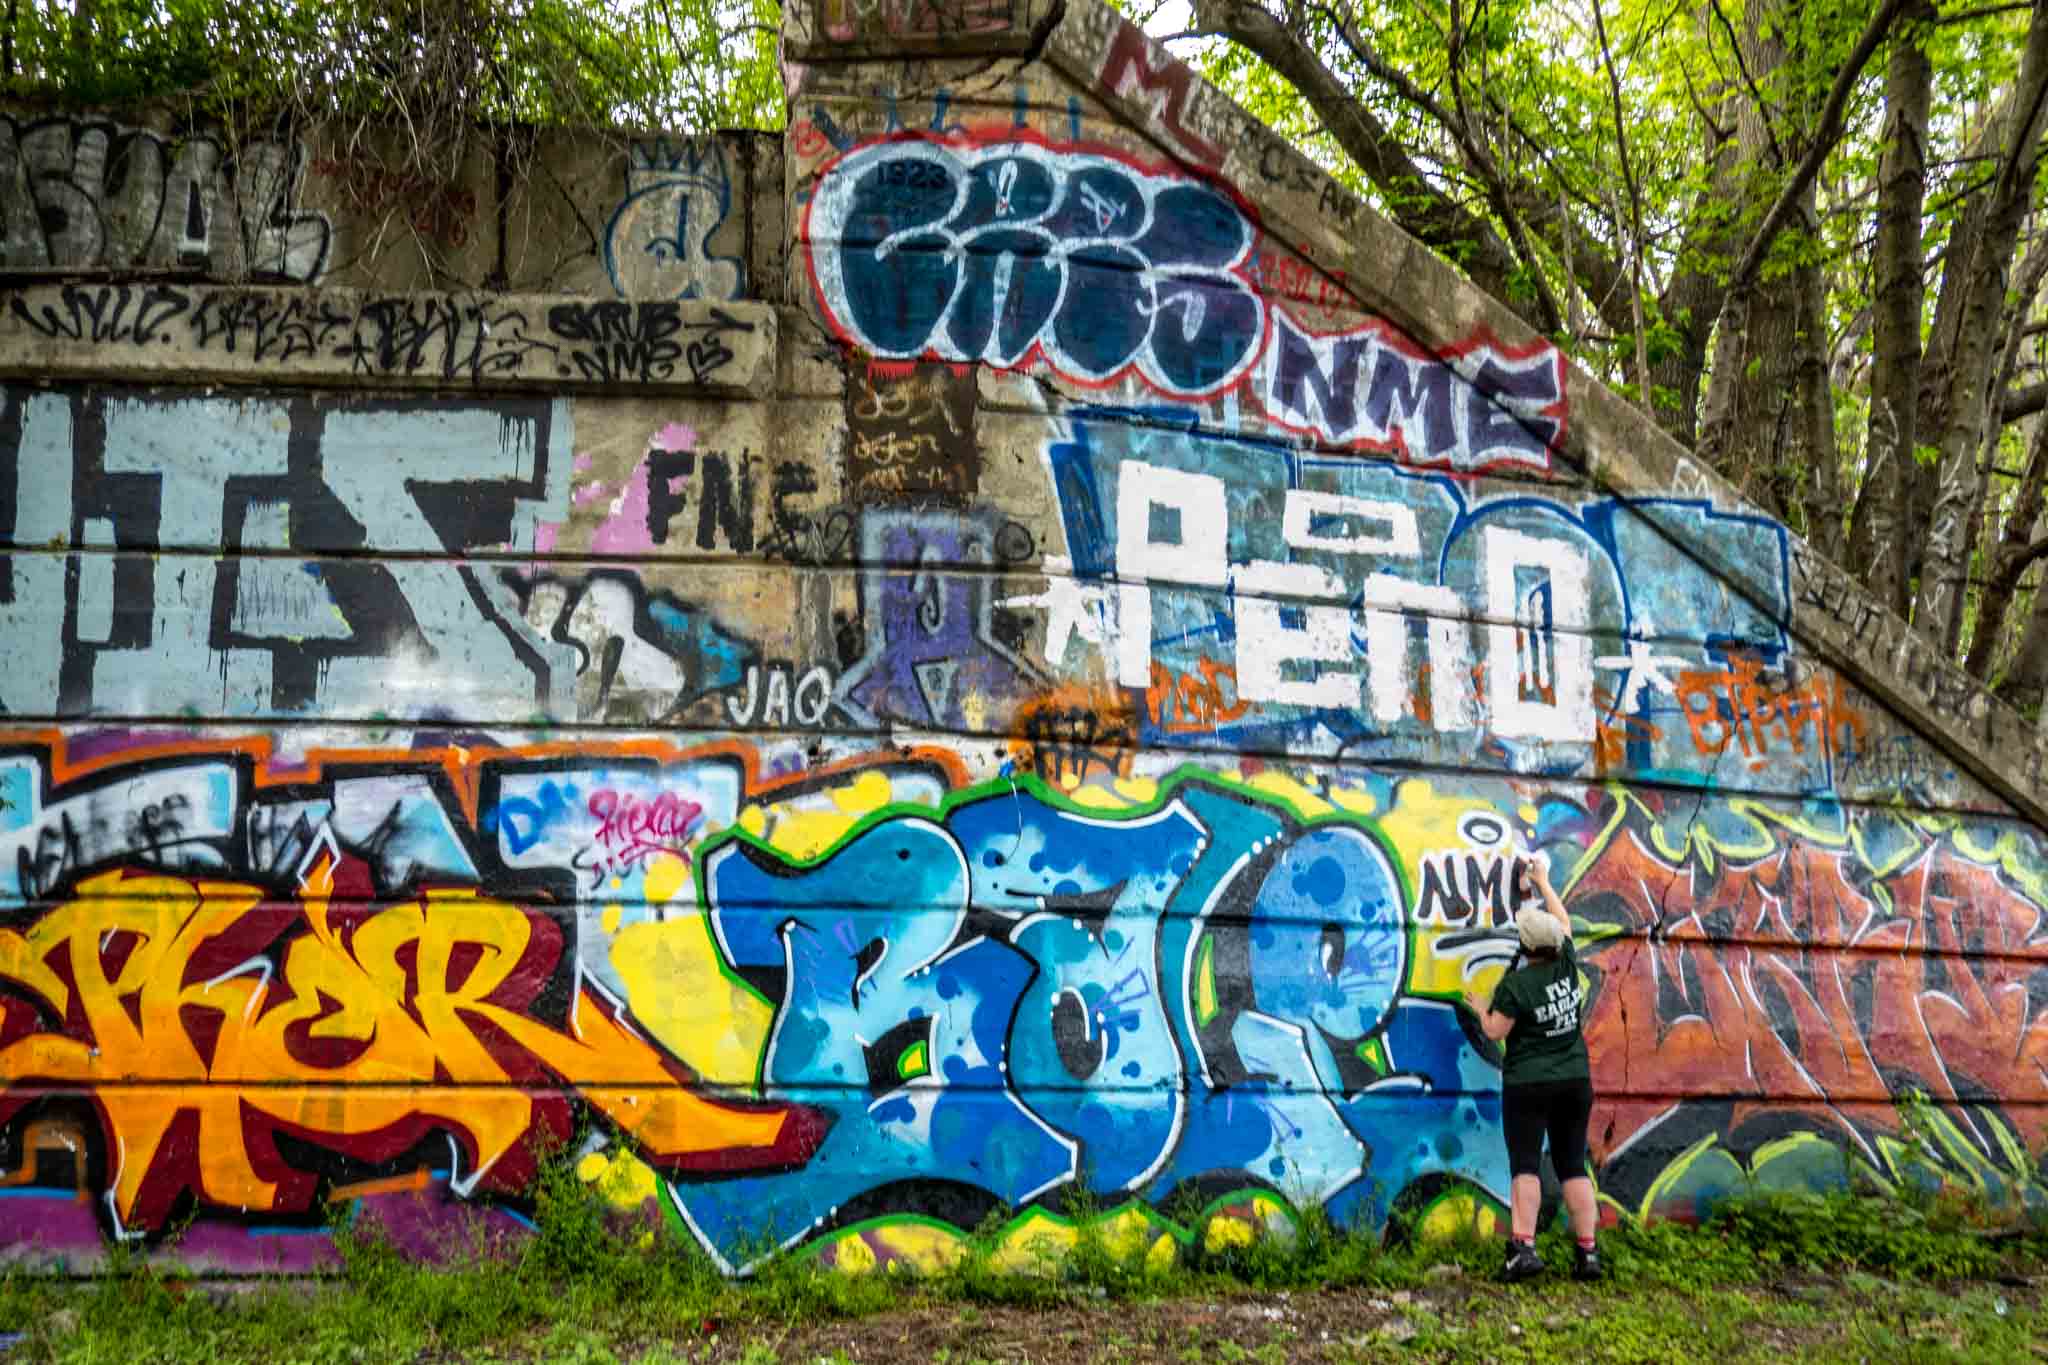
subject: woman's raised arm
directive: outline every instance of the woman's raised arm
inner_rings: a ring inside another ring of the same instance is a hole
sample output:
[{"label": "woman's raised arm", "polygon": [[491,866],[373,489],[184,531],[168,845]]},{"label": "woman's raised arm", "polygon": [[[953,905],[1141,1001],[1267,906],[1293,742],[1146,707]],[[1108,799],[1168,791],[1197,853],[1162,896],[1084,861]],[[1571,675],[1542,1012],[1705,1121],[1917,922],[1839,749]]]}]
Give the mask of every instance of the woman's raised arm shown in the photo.
[{"label": "woman's raised arm", "polygon": [[1546,908],[1561,924],[1564,934],[1569,937],[1572,931],[1572,921],[1569,913],[1548,879],[1549,861],[1546,853],[1537,851],[1522,855],[1518,860],[1526,870],[1526,874],[1542,897]]}]

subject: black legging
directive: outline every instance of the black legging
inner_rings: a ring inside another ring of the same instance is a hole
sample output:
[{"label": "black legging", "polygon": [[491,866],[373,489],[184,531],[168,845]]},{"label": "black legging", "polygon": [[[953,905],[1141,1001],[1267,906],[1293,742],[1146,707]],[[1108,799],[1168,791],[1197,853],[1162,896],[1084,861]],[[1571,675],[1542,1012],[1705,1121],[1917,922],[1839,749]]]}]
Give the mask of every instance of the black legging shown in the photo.
[{"label": "black legging", "polygon": [[1502,1114],[1512,1176],[1540,1176],[1540,1159],[1544,1138],[1548,1134],[1553,1169],[1560,1181],[1586,1176],[1587,1133],[1594,1096],[1591,1081],[1583,1078],[1579,1080],[1504,1087]]}]

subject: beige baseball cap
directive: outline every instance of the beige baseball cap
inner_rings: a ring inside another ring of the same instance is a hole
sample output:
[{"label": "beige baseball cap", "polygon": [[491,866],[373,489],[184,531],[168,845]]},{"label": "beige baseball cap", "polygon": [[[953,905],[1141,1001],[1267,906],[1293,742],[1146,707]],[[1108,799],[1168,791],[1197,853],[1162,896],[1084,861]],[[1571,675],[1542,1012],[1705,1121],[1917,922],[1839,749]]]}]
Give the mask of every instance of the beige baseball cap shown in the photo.
[{"label": "beige baseball cap", "polygon": [[1557,949],[1568,936],[1566,927],[1546,908],[1531,906],[1517,912],[1516,923],[1521,945],[1525,951],[1552,951]]}]

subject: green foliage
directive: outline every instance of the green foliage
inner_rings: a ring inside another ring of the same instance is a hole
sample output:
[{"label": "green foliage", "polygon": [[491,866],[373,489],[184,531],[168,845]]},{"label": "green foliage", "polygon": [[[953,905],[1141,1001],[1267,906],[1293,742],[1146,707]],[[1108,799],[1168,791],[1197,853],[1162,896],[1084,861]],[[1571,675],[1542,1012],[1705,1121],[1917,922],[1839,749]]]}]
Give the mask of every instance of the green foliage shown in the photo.
[{"label": "green foliage", "polygon": [[[1071,1256],[1027,1274],[997,1268],[1012,1217],[999,1210],[968,1236],[968,1252],[948,1270],[925,1277],[890,1271],[847,1275],[801,1251],[768,1256],[749,1280],[726,1281],[690,1241],[624,1217],[558,1153],[544,1162],[533,1193],[535,1235],[514,1247],[491,1247],[471,1230],[457,1234],[436,1266],[409,1260],[367,1219],[336,1223],[341,1269],[324,1280],[229,1287],[177,1274],[135,1248],[113,1247],[105,1274],[81,1283],[11,1272],[0,1277],[0,1330],[27,1333],[21,1359],[323,1362],[400,1359],[674,1360],[724,1342],[718,1358],[779,1359],[758,1334],[786,1335],[806,1324],[937,1304],[956,1304],[963,1324],[985,1306],[1053,1309],[1195,1297],[1210,1305],[1249,1290],[1293,1293],[1354,1288],[1403,1301],[1411,1347],[1469,1358],[1511,1357],[1630,1360],[1738,1350],[1760,1323],[1794,1330],[1815,1320],[1804,1301],[1773,1309],[1749,1296],[1752,1285],[1783,1285],[1786,1276],[1823,1275],[1854,1321],[1855,1344],[1889,1360],[1918,1349],[1931,1332],[1960,1347],[1993,1351],[2035,1321],[1994,1311],[1991,1291],[1914,1288],[2048,1269],[2048,1233],[2040,1225],[1994,1241],[1985,1231],[2006,1216],[1968,1193],[1898,1198],[1764,1194],[1728,1202],[1705,1227],[1625,1221],[1601,1234],[1612,1287],[1559,1292],[1554,1281],[1500,1292],[1488,1287],[1502,1255],[1500,1241],[1468,1234],[1443,1242],[1338,1229],[1311,1212],[1251,1240],[1205,1248],[1197,1232],[1206,1209],[1179,1209],[1189,1238],[1171,1269],[1121,1251],[1105,1234],[1116,1215],[1078,1202],[1063,1213],[1077,1233]],[[1441,1282],[1448,1264],[1487,1312],[1454,1320],[1417,1292]],[[1569,1264],[1570,1241],[1561,1221],[1544,1230],[1538,1245],[1551,1267]],[[1225,1341],[1227,1359],[1267,1358]]]},{"label": "green foliage", "polygon": [[[1011,1223],[1014,1212],[1006,1207],[994,1208],[968,1236],[962,1257],[926,1282],[926,1289],[939,1298],[966,1303],[1028,1307],[1043,1307],[1071,1300],[1073,1289],[1054,1273],[1023,1274],[1004,1265],[999,1258],[1004,1236]],[[1041,1269],[1052,1272],[1056,1267],[1046,1266]]]},{"label": "green foliage", "polygon": [[1377,1234],[1358,1228],[1344,1228],[1334,1224],[1320,1206],[1310,1205],[1295,1217],[1288,1233],[1263,1235],[1242,1246],[1227,1246],[1212,1252],[1199,1244],[1189,1249],[1187,1260],[1192,1273],[1227,1277],[1263,1290],[1350,1286],[1381,1283],[1389,1270],[1389,1259]]},{"label": "green foliage", "polygon": [[1065,1201],[1065,1216],[1074,1224],[1075,1242],[1056,1268],[1071,1283],[1106,1296],[1124,1297],[1143,1287],[1147,1278],[1142,1254],[1120,1254],[1110,1246],[1104,1230],[1103,1210],[1083,1179]]},{"label": "green foliage", "polygon": [[1938,1195],[1923,1199],[1883,1199],[1843,1192],[1820,1195],[1772,1193],[1731,1201],[1716,1211],[1705,1231],[1752,1255],[1760,1264],[1815,1271],[1854,1268],[1894,1276],[1933,1279],[1983,1276],[1992,1273],[2002,1260],[1999,1249],[1984,1236],[1982,1209],[1967,1199]]},{"label": "green foliage", "polygon": [[[14,8],[11,38],[14,69],[4,73],[11,78],[44,81],[67,100],[83,106],[126,103],[146,99],[169,89],[197,89],[215,79],[215,44],[245,36],[237,16],[219,5],[183,0],[103,0],[82,17],[74,6],[21,5]],[[246,6],[251,23],[282,20],[275,5],[259,1]],[[289,25],[271,30],[287,42],[294,36]]]},{"label": "green foliage", "polygon": [[672,130],[780,126],[784,106],[774,47],[781,7],[773,0],[243,0],[100,0],[80,6],[15,5],[3,79],[9,96],[78,109],[161,101],[190,116],[378,120],[463,134],[473,125],[506,123],[592,127],[654,126]]},{"label": "green foliage", "polygon": [[[1601,1235],[1601,1251],[1608,1270],[1618,1282],[1656,1284],[1695,1290],[1745,1280],[1755,1274],[1756,1260],[1748,1252],[1724,1238],[1705,1235],[1698,1229],[1666,1220],[1644,1221],[1625,1219]],[[1547,1261],[1554,1264],[1568,1264],[1572,1243],[1568,1228],[1561,1222],[1546,1230],[1538,1244]]]},{"label": "green foliage", "polygon": [[[1467,270],[1493,250],[1485,282],[1599,378],[1637,395],[1638,338],[1657,389],[1652,412],[1678,435],[1694,436],[1713,377],[1707,343],[1731,272],[1823,130],[1822,108],[1880,2],[1687,6],[1648,0],[1517,1],[1447,8],[1434,0],[1365,0],[1342,7],[1262,0],[1303,42],[1288,60],[1319,65],[1375,130],[1354,163],[1299,92],[1260,57],[1229,40],[1199,37],[1177,47],[1205,74],[1348,185]],[[1765,344],[1730,354],[1773,358],[1721,378],[1748,390],[1783,382],[1788,346],[1835,390],[1834,448],[1845,456],[1840,478],[1844,522],[1865,474],[1864,407],[1841,399],[1867,393],[1875,364],[1871,311],[1881,268],[1872,249],[1887,126],[1883,101],[1888,42],[1857,73],[1817,176],[1763,251],[1750,321]],[[1936,22],[1907,24],[1933,68],[1919,304],[1931,322],[1951,234],[1971,198],[2001,172],[2001,160],[1978,144],[1989,111],[2019,73],[2027,6],[1946,6]],[[1722,407],[1742,430],[1718,433],[1724,474],[1755,482],[1753,452],[1780,442],[1778,398],[1761,397]],[[1818,307],[1796,344],[1779,335],[1795,303]],[[1774,513],[1788,487],[1752,487]],[[1158,9],[1161,0],[1120,0],[1138,18]],[[2039,374],[2039,356],[2030,353],[2019,383]],[[1821,527],[1820,549],[1832,551],[1837,528]],[[1554,324],[1539,299],[1560,300]]]}]

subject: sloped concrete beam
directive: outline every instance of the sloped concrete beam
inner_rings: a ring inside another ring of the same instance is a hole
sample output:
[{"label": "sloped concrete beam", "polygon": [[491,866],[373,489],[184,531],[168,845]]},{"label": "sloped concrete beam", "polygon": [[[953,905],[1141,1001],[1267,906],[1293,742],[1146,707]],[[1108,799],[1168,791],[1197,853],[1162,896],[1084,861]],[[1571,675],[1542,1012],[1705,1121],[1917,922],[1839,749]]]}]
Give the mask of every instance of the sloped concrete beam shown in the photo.
[{"label": "sloped concrete beam", "polygon": [[[1544,339],[1416,240],[1370,207],[1116,11],[1096,0],[1069,0],[1044,50],[1046,60],[1186,165],[1238,188],[1251,201],[1266,231],[1290,243],[1367,308],[1386,317],[1422,346],[1442,352],[1484,335],[1509,348],[1544,343]],[[1795,589],[1789,630],[1810,647],[1851,674],[1874,694],[1908,714],[1969,770],[2037,822],[2048,823],[2048,757],[2031,723],[1926,643],[1907,623],[1875,603],[1849,575],[1794,537],[1791,552]],[[1733,485],[1699,463],[1657,425],[1577,367],[1568,367],[1568,425],[1560,453],[1601,489],[1623,496],[1668,497],[1676,490],[1730,510],[1748,505]],[[1725,571],[1734,590],[1764,606],[1737,566],[1718,561],[1714,546],[1694,543],[1667,521],[1665,531],[1704,563]]]}]

